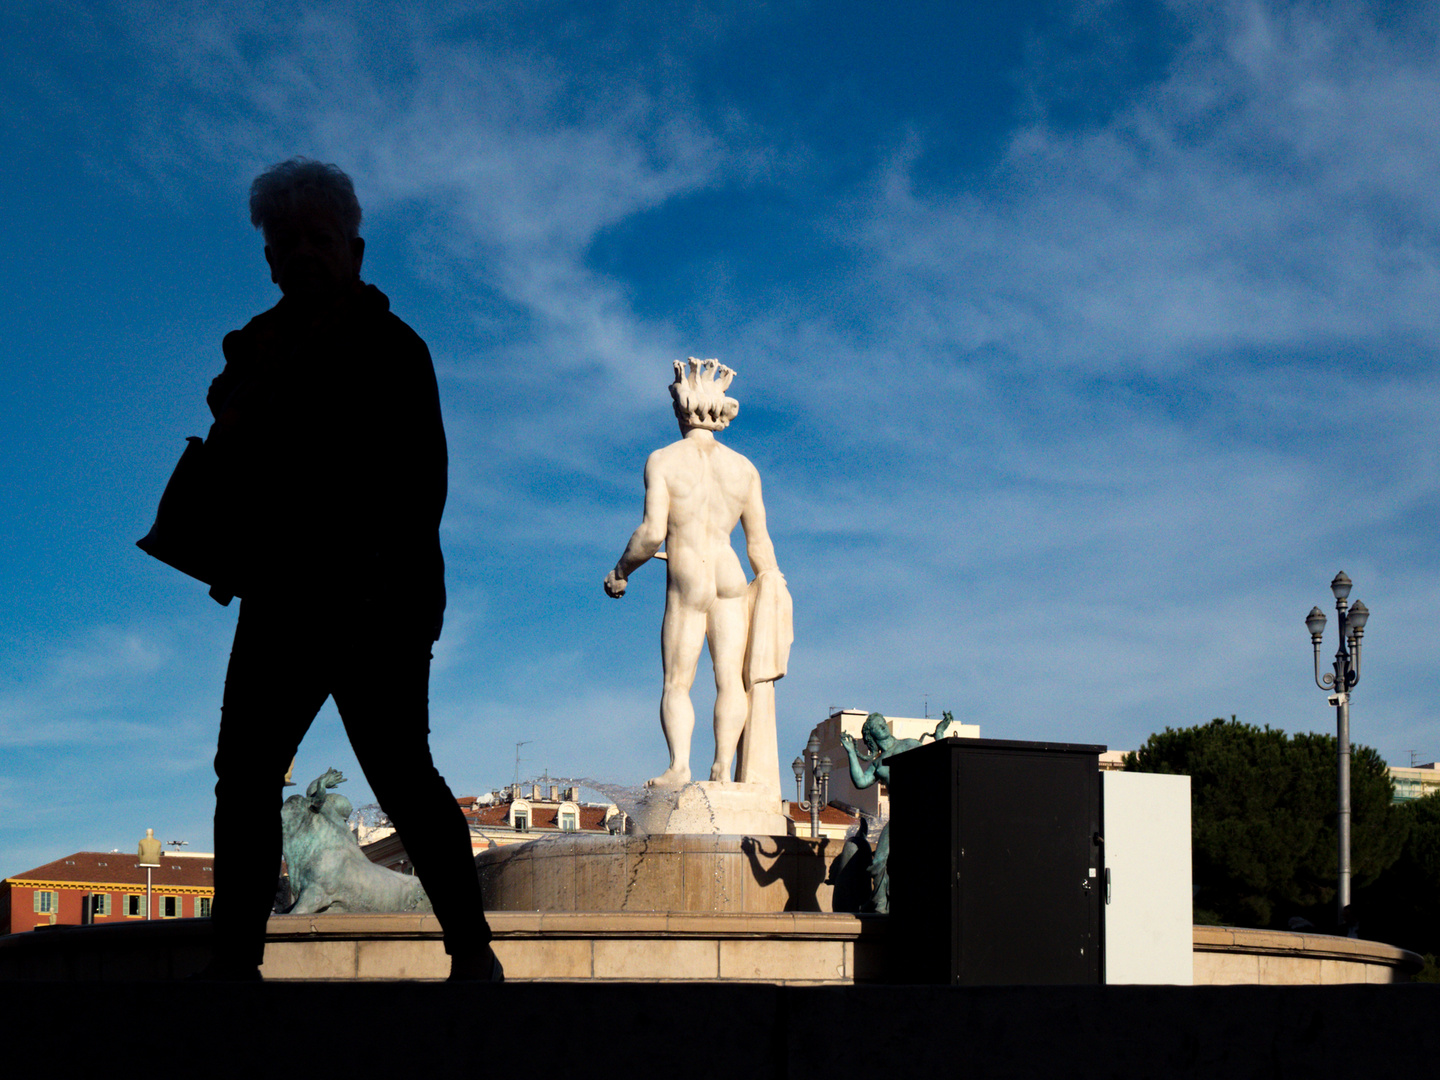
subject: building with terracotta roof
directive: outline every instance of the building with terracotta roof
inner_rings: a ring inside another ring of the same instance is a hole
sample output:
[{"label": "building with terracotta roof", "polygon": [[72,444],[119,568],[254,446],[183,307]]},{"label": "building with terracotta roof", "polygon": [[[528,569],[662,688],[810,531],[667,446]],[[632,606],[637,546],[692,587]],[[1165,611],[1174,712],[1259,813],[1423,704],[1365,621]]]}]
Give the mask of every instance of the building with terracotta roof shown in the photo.
[{"label": "building with terracotta roof", "polygon": [[[132,852],[78,852],[0,882],[0,933],[26,932],[41,926],[112,922],[146,918],[146,870]],[[151,870],[150,917],[157,919],[208,917],[214,893],[213,853],[163,853],[159,866]]]},{"label": "building with terracotta roof", "polygon": [[[524,843],[546,835],[564,832],[606,833],[624,831],[625,815],[615,804],[593,804],[579,802],[579,789],[551,783],[516,785],[485,796],[466,796],[457,798],[470,829],[472,850],[476,854],[493,847]],[[387,827],[386,831],[372,830],[370,842],[362,842],[362,850],[372,862],[403,873],[414,873],[399,835]]]},{"label": "building with terracotta roof", "polygon": [[[844,840],[860,821],[859,816],[847,812],[833,802],[819,809],[819,837]],[[784,803],[789,820],[789,835],[811,838],[811,813],[802,807],[800,802],[789,800]]]}]

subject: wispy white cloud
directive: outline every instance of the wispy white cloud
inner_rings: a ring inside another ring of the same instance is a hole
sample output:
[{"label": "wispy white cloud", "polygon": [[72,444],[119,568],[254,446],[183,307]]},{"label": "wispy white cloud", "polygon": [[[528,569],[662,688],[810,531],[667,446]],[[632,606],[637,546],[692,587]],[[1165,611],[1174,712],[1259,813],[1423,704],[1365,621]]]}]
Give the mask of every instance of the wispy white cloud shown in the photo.
[{"label": "wispy white cloud", "polygon": [[209,762],[213,755],[225,645],[193,627],[186,633],[139,623],[128,626],[103,626],[79,631],[70,641],[44,643],[8,654],[0,694],[0,854],[6,863],[2,873],[18,872],[72,851],[132,847],[144,827],[197,819],[202,822],[179,834],[196,842],[207,833]]},{"label": "wispy white cloud", "polygon": [[64,645],[47,658],[35,660],[9,674],[9,686],[0,692],[0,744],[14,747],[65,744],[113,744],[159,737],[160,729],[154,724],[127,714],[123,706],[127,696],[152,682],[173,657],[173,648],[155,636],[133,629],[103,627],[87,632],[80,641]]},{"label": "wispy white cloud", "polygon": [[[786,160],[825,150],[793,147],[742,115],[721,127],[691,107],[682,68],[665,91],[622,70],[604,86],[578,77],[561,54],[459,38],[418,16],[399,20],[380,54],[349,4],[169,17],[144,37],[150,82],[136,101],[185,101],[135,129],[135,156],[157,172],[228,171],[238,191],[259,166],[298,151],[344,161],[360,182],[372,224],[401,218],[415,227],[407,269],[452,298],[458,343],[437,351],[452,443],[454,492],[447,527],[454,608],[435,663],[436,750],[456,784],[487,775],[533,732],[562,746],[545,766],[633,780],[658,756],[656,635],[658,576],[621,609],[553,599],[556,559],[596,559],[590,597],[637,519],[645,437],[670,438],[663,370],[698,325],[742,365],[742,415],[727,439],[763,462],[771,518],[802,630],[780,700],[787,746],[831,703],[918,714],[923,700],[980,718],[990,734],[1133,743],[1154,727],[1232,712],[1295,726],[1326,720],[1309,693],[1303,615],[1340,563],[1364,583],[1382,663],[1366,680],[1396,739],[1434,739],[1424,625],[1437,594],[1419,538],[1435,520],[1430,419],[1440,395],[1432,370],[1437,302],[1436,61],[1351,11],[1238,3],[1176,6],[1186,41],[1155,78],[1128,89],[1104,115],[1073,124],[1052,104],[1076,87],[1030,72],[1032,109],[997,161],[949,187],[916,179],[928,132],[897,116],[894,157],[861,188],[827,188]],[[711,312],[642,314],[628,283],[586,261],[597,236],[684,196],[759,179],[792,191],[794,210],[850,257],[819,283],[798,271],[779,300],[748,308],[743,287],[717,279]],[[326,755],[340,742],[324,724],[307,751]]]},{"label": "wispy white cloud", "polygon": [[[142,117],[134,153],[148,173],[223,168],[246,180],[263,164],[299,152],[342,162],[357,180],[371,223],[402,216],[411,223],[410,267],[449,298],[451,325],[472,331],[435,349],[446,400],[461,402],[448,419],[453,458],[450,528],[472,529],[517,498],[509,472],[544,466],[600,473],[593,450],[613,431],[665,401],[655,373],[676,355],[676,332],[662,321],[636,317],[624,286],[586,266],[586,249],[604,230],[681,194],[758,174],[771,156],[758,135],[734,118],[720,131],[686,108],[684,82],[665,83],[663,99],[647,78],[593,79],[565,58],[507,40],[498,45],[457,34],[448,23],[398,15],[386,28],[386,48],[378,49],[362,11],[351,4],[322,4],[292,12],[225,5],[161,22],[138,14],[131,29],[149,66],[150,82],[135,99]],[[156,99],[177,96],[187,104],[181,115],[154,109]],[[726,20],[696,11],[710,33]],[[531,514],[508,514],[497,523],[530,520]]]},{"label": "wispy white cloud", "polygon": [[1026,365],[1091,371],[1137,370],[1168,374],[1242,351],[1302,350],[1323,355],[1379,342],[1431,342],[1440,284],[1432,178],[1440,161],[1440,115],[1427,105],[1440,93],[1440,70],[1432,56],[1414,57],[1396,49],[1360,10],[1318,12],[1306,5],[1239,3],[1203,16],[1166,77],[1096,127],[1062,130],[1041,119],[1016,131],[987,188],[943,199],[916,194],[909,178],[910,153],[895,160],[860,218],[878,282],[887,287],[899,335],[968,354],[988,349]]},{"label": "wispy white cloud", "polygon": [[70,646],[61,651],[50,666],[53,680],[57,682],[103,681],[119,678],[148,675],[162,666],[172,653],[170,649],[132,629],[105,628],[94,632],[83,646]]},{"label": "wispy white cloud", "polygon": [[[1440,394],[1434,371],[1440,220],[1426,177],[1435,171],[1440,120],[1430,108],[1440,70],[1432,55],[1400,49],[1363,16],[1243,3],[1215,11],[1191,9],[1192,35],[1166,74],[1100,123],[1065,129],[1040,119],[1021,129],[983,185],[940,194],[911,182],[916,143],[834,218],[834,233],[864,251],[842,319],[804,308],[745,328],[744,351],[783,358],[787,374],[767,383],[826,445],[832,471],[798,468],[771,482],[772,520],[802,545],[808,641],[797,642],[796,688],[815,701],[893,700],[895,712],[915,711],[924,691],[946,686],[1003,733],[1136,740],[1155,727],[1235,711],[1290,726],[1325,726],[1327,714],[1306,694],[1309,662],[1298,621],[1335,569],[1363,565],[1369,592],[1403,619],[1415,594],[1440,602],[1431,559],[1380,555],[1434,524],[1435,451],[1427,434]],[[1393,629],[1384,673],[1369,676],[1378,724],[1365,739],[1435,738],[1426,650]]]},{"label": "wispy white cloud", "polygon": [[[423,204],[432,228],[416,241],[444,264],[444,278],[497,291],[528,314],[551,343],[542,351],[552,365],[565,357],[606,367],[614,378],[626,379],[638,354],[656,347],[629,314],[619,289],[583,268],[582,252],[601,229],[713,180],[743,160],[677,103],[678,87],[662,102],[640,82],[619,79],[600,87],[585,83],[560,57],[453,36],[441,26],[402,16],[390,26],[384,50],[363,35],[357,8],[344,4],[309,7],[294,14],[253,14],[234,4],[137,31],[167,92],[178,79],[191,106],[179,124],[167,116],[168,134],[142,149],[167,165],[207,156],[243,173],[299,150],[343,161],[360,183],[372,218],[396,205]],[[557,336],[572,347],[554,348]]]}]

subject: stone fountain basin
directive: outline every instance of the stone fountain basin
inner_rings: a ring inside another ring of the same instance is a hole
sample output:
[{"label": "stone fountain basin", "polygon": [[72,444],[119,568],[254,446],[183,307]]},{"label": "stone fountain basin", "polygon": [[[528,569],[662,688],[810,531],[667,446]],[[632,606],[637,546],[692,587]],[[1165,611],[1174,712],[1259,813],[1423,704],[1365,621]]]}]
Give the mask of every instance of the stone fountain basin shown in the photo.
[{"label": "stone fountain basin", "polygon": [[839,840],[776,836],[665,834],[641,836],[551,835],[524,844],[493,848],[475,857],[486,911],[767,913],[831,911],[833,887],[825,883],[829,867],[844,845]]}]

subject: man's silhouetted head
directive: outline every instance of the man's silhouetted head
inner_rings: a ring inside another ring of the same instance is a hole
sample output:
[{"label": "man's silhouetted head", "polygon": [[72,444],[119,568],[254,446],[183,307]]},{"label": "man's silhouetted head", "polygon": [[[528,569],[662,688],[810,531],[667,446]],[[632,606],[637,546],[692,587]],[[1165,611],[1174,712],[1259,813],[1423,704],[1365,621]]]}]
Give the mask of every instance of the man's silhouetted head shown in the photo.
[{"label": "man's silhouetted head", "polygon": [[350,178],[336,166],[295,157],[274,166],[257,177],[251,186],[250,205],[252,224],[264,231],[265,255],[273,280],[287,298],[305,305],[327,304],[358,282],[365,244],[358,234],[362,213]]}]

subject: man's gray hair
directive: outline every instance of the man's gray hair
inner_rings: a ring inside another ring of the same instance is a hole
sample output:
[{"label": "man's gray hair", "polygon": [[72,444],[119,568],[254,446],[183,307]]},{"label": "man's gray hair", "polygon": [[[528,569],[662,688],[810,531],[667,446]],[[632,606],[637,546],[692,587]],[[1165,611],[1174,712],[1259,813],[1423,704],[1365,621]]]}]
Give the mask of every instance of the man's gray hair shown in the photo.
[{"label": "man's gray hair", "polygon": [[299,214],[325,211],[335,215],[351,240],[358,236],[361,219],[361,210],[350,177],[336,166],[296,156],[271,167],[256,177],[251,186],[249,206],[252,224],[269,235],[272,226]]}]

